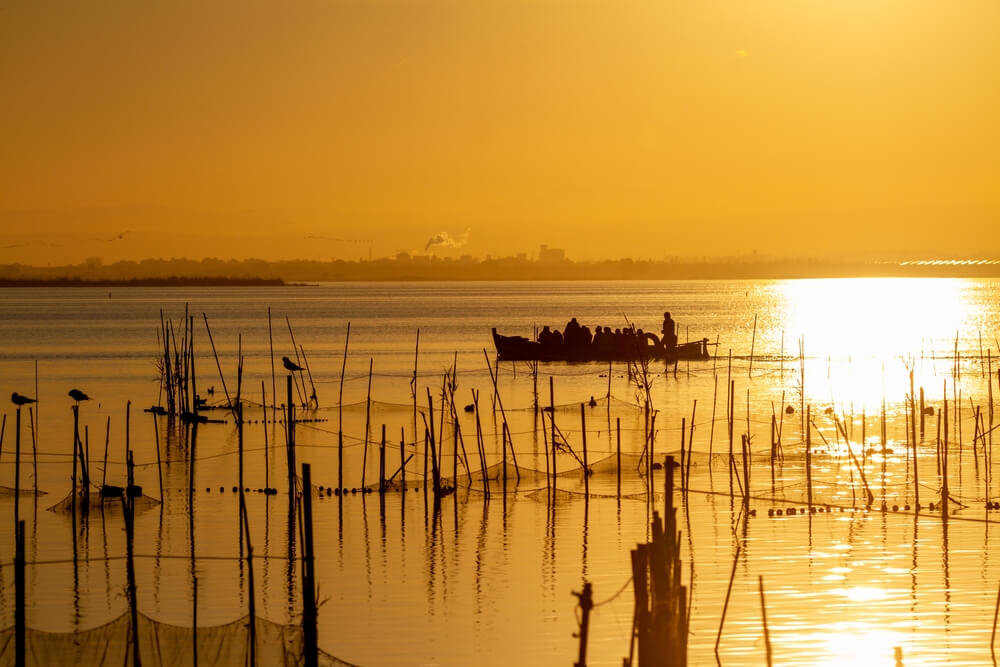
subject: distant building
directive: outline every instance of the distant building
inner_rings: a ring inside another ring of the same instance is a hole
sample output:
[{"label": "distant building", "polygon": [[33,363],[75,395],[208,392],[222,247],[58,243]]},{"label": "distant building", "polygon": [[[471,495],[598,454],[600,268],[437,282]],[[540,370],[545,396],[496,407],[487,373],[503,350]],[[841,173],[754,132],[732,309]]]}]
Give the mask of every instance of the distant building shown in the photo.
[{"label": "distant building", "polygon": [[540,262],[560,262],[566,260],[565,250],[560,248],[551,248],[544,244],[540,246],[538,258]]}]

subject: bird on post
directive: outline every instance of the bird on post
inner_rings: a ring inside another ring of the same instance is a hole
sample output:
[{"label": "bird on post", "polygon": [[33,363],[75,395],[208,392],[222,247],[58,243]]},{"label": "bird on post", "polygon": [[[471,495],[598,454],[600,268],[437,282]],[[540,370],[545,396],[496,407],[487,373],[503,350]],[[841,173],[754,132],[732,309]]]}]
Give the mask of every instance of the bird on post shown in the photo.
[{"label": "bird on post", "polygon": [[72,399],[78,403],[82,401],[90,400],[89,396],[83,392],[79,390],[74,388],[69,391],[68,394]]},{"label": "bird on post", "polygon": [[291,361],[287,356],[283,356],[282,360],[284,368],[291,372],[296,372],[303,371],[304,368]]},{"label": "bird on post", "polygon": [[11,396],[11,401],[17,406],[21,406],[37,402],[32,398],[18,394],[17,392],[13,392]]}]

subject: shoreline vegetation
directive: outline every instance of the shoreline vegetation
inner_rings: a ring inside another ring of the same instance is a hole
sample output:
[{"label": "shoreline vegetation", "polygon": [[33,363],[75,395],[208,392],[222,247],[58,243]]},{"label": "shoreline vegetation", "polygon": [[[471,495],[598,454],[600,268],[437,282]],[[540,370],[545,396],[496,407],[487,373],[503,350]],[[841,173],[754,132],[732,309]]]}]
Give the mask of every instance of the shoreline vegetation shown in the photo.
[{"label": "shoreline vegetation", "polygon": [[222,260],[152,259],[105,264],[96,258],[74,265],[40,267],[17,264],[0,265],[0,287],[253,286],[281,286],[300,283],[355,281],[527,281],[737,279],[775,279],[873,277],[936,277],[981,278],[1000,277],[1000,261],[982,260],[906,261],[893,262],[763,259],[753,257],[646,260],[625,259],[594,261],[541,261],[520,256],[484,259],[410,255],[403,253],[393,258],[354,261],[344,260],[321,261],[291,260],[268,262],[261,260]]}]

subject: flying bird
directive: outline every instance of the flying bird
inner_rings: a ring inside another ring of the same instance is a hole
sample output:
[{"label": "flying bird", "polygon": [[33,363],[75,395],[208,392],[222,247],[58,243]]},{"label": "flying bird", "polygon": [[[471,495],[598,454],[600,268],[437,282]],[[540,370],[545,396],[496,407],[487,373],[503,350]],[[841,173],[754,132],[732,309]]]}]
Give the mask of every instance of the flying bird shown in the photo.
[{"label": "flying bird", "polygon": [[294,372],[303,371],[304,368],[291,361],[287,356],[283,356],[282,360],[284,368],[289,371]]},{"label": "flying bird", "polygon": [[11,401],[16,405],[20,407],[24,405],[37,402],[32,398],[18,394],[17,392],[13,392],[11,396]]},{"label": "flying bird", "polygon": [[82,401],[90,400],[89,396],[83,392],[79,390],[74,388],[69,391],[68,394],[72,399],[78,403]]}]

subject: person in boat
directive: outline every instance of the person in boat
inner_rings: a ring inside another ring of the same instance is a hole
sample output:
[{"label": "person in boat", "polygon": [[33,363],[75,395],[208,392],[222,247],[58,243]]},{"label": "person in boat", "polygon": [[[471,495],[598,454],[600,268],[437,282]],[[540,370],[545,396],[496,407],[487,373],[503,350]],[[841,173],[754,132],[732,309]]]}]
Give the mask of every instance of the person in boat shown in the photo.
[{"label": "person in boat", "polygon": [[664,312],[664,319],[662,329],[662,342],[666,350],[670,351],[676,348],[677,341],[676,330],[676,324],[669,312]]},{"label": "person in boat", "polygon": [[595,356],[599,356],[603,345],[603,330],[601,326],[596,326],[594,334],[591,343],[590,342],[592,352]]},{"label": "person in boat", "polygon": [[580,326],[575,317],[574,317],[565,326],[563,335],[564,341],[567,346],[572,346],[576,344],[580,330]]}]

